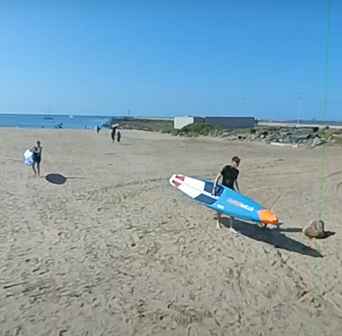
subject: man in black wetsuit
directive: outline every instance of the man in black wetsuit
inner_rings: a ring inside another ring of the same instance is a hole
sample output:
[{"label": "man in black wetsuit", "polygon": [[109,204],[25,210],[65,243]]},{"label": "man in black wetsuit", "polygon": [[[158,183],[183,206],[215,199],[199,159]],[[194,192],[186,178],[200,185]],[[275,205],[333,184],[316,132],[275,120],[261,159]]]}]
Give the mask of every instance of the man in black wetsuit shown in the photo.
[{"label": "man in black wetsuit", "polygon": [[[33,154],[32,158],[33,160],[32,168],[35,176],[37,176],[37,172],[38,172],[38,176],[40,176],[40,165],[42,157],[42,147],[40,141],[37,141],[36,145],[33,146],[31,150]],[[37,171],[36,169],[37,167]]]},{"label": "man in black wetsuit", "polygon": [[111,137],[113,144],[115,141],[116,131],[117,127],[113,125],[112,124]]},{"label": "man in black wetsuit", "polygon": [[[216,186],[222,176],[222,185],[223,185],[233,190],[240,192],[239,187],[237,180],[238,178],[239,172],[238,168],[240,163],[240,159],[237,155],[232,158],[232,162],[231,165],[226,165],[222,170],[217,176],[214,183],[213,194],[214,194],[216,190]],[[221,228],[220,219],[221,221],[221,214],[217,212],[217,228]],[[237,232],[234,229],[232,223],[233,225],[234,218],[230,216],[230,230],[235,233]]]}]

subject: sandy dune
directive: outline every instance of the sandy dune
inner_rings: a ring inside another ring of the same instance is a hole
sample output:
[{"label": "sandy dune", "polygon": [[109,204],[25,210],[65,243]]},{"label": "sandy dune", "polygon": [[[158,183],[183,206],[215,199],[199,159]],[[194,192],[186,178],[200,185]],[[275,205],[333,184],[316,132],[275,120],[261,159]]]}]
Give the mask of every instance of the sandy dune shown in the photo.
[{"label": "sandy dune", "polygon": [[[342,255],[340,234],[342,189],[342,151],[340,147],[297,149],[258,144],[233,144],[221,139],[189,139],[135,131],[123,131],[122,144],[110,143],[109,134],[86,131],[0,129],[0,207],[1,211],[0,252],[0,335],[90,335],[339,335],[342,324]],[[237,222],[234,227],[241,233],[235,236],[226,229],[217,230],[212,212],[186,198],[168,185],[168,178],[173,172],[212,179],[234,154],[242,158],[240,181],[241,190],[275,211],[283,222],[281,230],[265,231],[249,223]],[[59,173],[68,178],[63,186],[49,183],[43,178],[33,178],[31,169],[22,164],[22,153],[39,137],[44,148],[42,174]],[[327,229],[337,233],[328,239],[310,242],[301,232],[302,228],[318,216],[321,208]]]}]

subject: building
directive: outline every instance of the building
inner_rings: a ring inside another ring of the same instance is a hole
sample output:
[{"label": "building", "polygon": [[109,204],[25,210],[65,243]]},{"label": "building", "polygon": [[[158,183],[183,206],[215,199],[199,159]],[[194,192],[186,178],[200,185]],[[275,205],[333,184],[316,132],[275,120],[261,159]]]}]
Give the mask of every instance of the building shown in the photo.
[{"label": "building", "polygon": [[214,117],[206,117],[205,120],[206,123],[212,125],[212,126],[221,127],[225,129],[240,128],[252,128],[256,127],[257,123],[256,119],[253,117],[218,117],[212,116]]},{"label": "building", "polygon": [[181,129],[186,126],[195,123],[200,122],[204,122],[204,118],[199,117],[187,116],[180,116],[174,118],[174,128],[177,129]]}]

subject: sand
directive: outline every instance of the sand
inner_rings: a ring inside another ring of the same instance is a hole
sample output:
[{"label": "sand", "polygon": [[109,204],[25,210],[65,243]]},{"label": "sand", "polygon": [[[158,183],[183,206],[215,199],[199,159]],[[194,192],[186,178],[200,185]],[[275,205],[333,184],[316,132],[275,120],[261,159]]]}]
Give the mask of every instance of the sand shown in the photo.
[{"label": "sand", "polygon": [[[0,201],[1,217],[0,246],[0,335],[188,335],[338,335],[342,324],[342,255],[340,234],[342,186],[342,147],[330,147],[313,149],[280,147],[262,144],[235,144],[223,139],[198,138],[193,139],[136,131],[123,131],[122,143],[111,144],[108,131],[97,134],[92,131],[0,129]],[[263,230],[252,224],[236,222],[235,227],[239,234],[234,236],[227,228],[217,229],[212,211],[191,201],[168,185],[168,179],[172,172],[212,179],[234,154],[241,157],[240,189],[276,212],[283,223],[280,230]],[[31,169],[22,164],[23,151],[39,138],[44,148],[41,174],[58,173],[67,177],[66,183],[59,185],[51,184],[44,178],[34,178]],[[335,235],[323,240],[309,241],[300,230],[318,216],[321,208],[327,231],[336,231]]]}]

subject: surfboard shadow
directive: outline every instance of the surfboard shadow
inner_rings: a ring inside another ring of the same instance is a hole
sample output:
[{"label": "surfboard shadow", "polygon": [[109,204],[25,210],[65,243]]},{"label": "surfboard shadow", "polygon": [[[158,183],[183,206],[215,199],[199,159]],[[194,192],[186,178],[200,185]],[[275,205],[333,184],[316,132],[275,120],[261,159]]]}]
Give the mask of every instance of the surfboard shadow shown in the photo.
[{"label": "surfboard shadow", "polygon": [[62,185],[65,184],[67,180],[74,179],[84,179],[84,177],[71,177],[73,176],[68,177],[61,175],[63,174],[54,173],[50,173],[45,176],[46,181],[47,181],[50,183],[58,185]]},{"label": "surfboard shadow", "polygon": [[279,230],[281,232],[286,232],[295,233],[302,232],[302,228],[284,228],[280,227]]},{"label": "surfboard shadow", "polygon": [[[318,251],[300,242],[288,237],[281,232],[281,230],[273,229],[266,229],[258,227],[256,224],[252,224],[244,221],[235,219],[234,224],[234,229],[245,236],[252,239],[273,245],[274,247],[301,254],[313,257],[323,257],[323,255]],[[226,226],[229,226],[229,220],[225,218],[222,218],[221,223]]]}]

